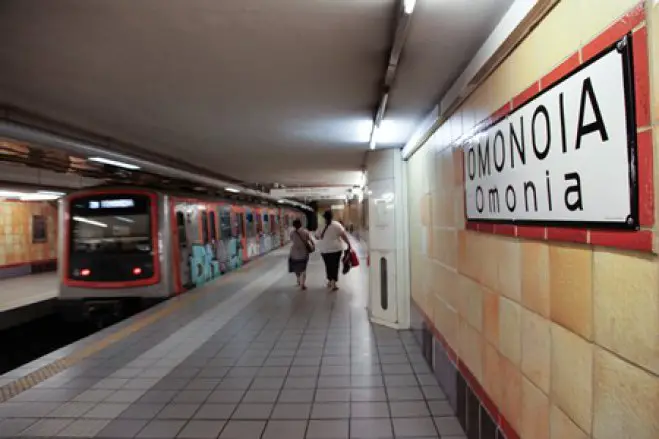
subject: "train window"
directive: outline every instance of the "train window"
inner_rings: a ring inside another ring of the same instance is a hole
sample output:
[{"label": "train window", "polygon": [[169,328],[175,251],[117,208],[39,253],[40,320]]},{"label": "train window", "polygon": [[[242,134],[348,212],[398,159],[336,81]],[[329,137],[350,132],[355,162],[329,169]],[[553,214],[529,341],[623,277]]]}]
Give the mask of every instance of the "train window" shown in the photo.
[{"label": "train window", "polygon": [[211,241],[215,242],[217,239],[216,220],[216,216],[214,211],[210,211],[210,233]]},{"label": "train window", "polygon": [[147,195],[118,195],[92,196],[77,199],[72,202],[70,208],[70,225],[71,253],[148,253],[152,251],[151,215],[150,211],[151,201]]},{"label": "train window", "polygon": [[232,236],[231,219],[231,214],[229,209],[223,208],[220,212],[220,230],[221,238],[224,239],[230,238]]},{"label": "train window", "polygon": [[154,202],[147,194],[113,193],[109,194],[98,193],[73,199],[68,207],[68,223],[67,230],[69,247],[67,279],[90,282],[121,282],[153,279],[156,272],[157,256],[155,246],[157,235],[155,228],[158,220],[150,214]]},{"label": "train window", "polygon": [[267,234],[270,233],[270,227],[269,216],[266,212],[263,217],[263,232]]},{"label": "train window", "polygon": [[176,213],[176,220],[178,232],[179,242],[179,246],[182,247],[187,245],[187,236],[185,224],[185,218],[184,213],[180,211]]},{"label": "train window", "polygon": [[237,215],[238,219],[238,229],[239,233],[243,238],[246,234],[245,227],[245,216],[242,212]]},{"label": "train window", "polygon": [[254,215],[251,213],[247,213],[246,217],[247,227],[246,226],[247,230],[246,236],[249,237],[254,237],[256,234],[256,226],[254,222]]},{"label": "train window", "polygon": [[208,243],[208,214],[206,211],[202,211],[201,213],[202,241],[204,244]]}]

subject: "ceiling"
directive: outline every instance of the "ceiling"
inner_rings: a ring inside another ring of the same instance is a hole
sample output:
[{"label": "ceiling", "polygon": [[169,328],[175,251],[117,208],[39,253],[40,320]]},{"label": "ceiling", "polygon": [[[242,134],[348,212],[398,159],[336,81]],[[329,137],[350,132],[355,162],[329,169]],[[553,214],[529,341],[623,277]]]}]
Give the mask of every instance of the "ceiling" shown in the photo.
[{"label": "ceiling", "polygon": [[[0,5],[0,26],[3,30],[3,42],[0,46],[0,103],[12,105],[52,119],[141,146],[150,152],[251,183],[279,183],[287,185],[357,184],[368,146],[372,117],[377,106],[398,9],[396,0],[73,0],[1,0]],[[402,146],[417,123],[451,84],[511,4],[513,0],[418,0],[404,52],[382,127],[381,147]]]}]

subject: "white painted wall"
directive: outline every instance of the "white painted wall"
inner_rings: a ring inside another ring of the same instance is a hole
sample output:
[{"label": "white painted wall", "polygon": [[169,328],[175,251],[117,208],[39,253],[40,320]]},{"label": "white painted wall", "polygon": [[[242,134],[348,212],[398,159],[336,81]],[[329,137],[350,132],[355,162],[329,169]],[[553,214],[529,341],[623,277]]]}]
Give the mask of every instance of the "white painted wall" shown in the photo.
[{"label": "white painted wall", "polygon": [[[373,322],[400,329],[409,328],[409,267],[407,260],[406,192],[402,158],[398,149],[383,149],[369,152],[367,160],[368,187],[371,192],[368,198],[369,207],[369,254],[370,258],[369,277],[369,315]],[[386,294],[383,294],[383,286],[386,278]],[[383,269],[383,261],[386,261],[386,276]]]}]

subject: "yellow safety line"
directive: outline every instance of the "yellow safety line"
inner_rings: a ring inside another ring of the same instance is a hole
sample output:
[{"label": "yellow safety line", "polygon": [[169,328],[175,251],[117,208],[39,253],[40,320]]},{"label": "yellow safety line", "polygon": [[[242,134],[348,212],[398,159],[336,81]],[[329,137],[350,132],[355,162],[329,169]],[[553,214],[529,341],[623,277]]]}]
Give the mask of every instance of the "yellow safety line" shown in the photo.
[{"label": "yellow safety line", "polygon": [[121,340],[162,318],[180,309],[184,306],[203,297],[212,291],[208,288],[203,287],[219,286],[226,282],[229,278],[247,274],[256,266],[262,264],[265,258],[260,258],[238,271],[232,272],[221,277],[212,283],[204,286],[194,294],[184,295],[180,300],[170,302],[162,309],[154,313],[140,318],[128,326],[99,340],[88,346],[67,356],[52,362],[18,379],[0,387],[0,404],[31,388],[70,367],[80,361],[96,353]]}]

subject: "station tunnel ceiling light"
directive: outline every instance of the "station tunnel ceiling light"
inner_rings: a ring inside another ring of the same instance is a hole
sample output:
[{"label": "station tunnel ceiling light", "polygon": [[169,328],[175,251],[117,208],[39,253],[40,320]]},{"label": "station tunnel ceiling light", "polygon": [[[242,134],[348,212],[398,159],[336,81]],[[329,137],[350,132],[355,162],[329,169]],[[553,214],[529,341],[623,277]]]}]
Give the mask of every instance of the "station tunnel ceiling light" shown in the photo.
[{"label": "station tunnel ceiling light", "polygon": [[0,199],[4,199],[24,201],[43,201],[56,200],[65,195],[63,192],[47,191],[14,190],[12,189],[0,189]]},{"label": "station tunnel ceiling light", "polygon": [[238,193],[241,191],[238,189],[230,187],[227,187],[224,189],[228,192],[234,193]]},{"label": "station tunnel ceiling light", "polygon": [[139,166],[132,164],[113,160],[101,157],[91,157],[87,160],[94,162],[110,165],[121,168],[131,170],[139,170],[140,168]]},{"label": "station tunnel ceiling light", "polygon": [[410,14],[412,13],[414,9],[416,4],[416,0],[404,0],[404,11],[406,14]]}]

